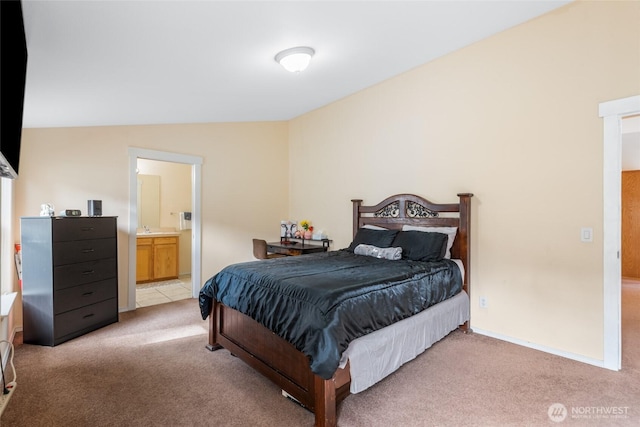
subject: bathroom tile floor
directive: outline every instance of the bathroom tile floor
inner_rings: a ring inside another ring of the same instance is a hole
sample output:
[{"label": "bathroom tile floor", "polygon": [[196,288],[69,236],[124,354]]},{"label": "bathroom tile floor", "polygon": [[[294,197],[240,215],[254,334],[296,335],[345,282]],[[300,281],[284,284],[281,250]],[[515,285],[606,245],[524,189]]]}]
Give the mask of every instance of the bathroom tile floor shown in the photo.
[{"label": "bathroom tile floor", "polygon": [[176,279],[148,284],[137,285],[136,290],[136,307],[143,307],[171,302],[174,301],[191,298],[191,275],[184,275]]}]

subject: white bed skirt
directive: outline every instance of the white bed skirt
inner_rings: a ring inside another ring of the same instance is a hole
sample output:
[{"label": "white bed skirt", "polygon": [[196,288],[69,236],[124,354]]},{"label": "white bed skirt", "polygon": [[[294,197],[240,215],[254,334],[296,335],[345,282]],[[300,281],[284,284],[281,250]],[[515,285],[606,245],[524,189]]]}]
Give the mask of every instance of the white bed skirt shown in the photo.
[{"label": "white bed skirt", "polygon": [[468,295],[463,291],[457,295],[433,306],[418,314],[377,331],[371,333],[352,341],[347,349],[343,352],[340,367],[344,367],[349,359],[351,380],[350,392],[354,394],[365,390],[395,371],[405,363],[415,358],[436,342],[443,338],[460,325],[469,320],[470,304]]}]

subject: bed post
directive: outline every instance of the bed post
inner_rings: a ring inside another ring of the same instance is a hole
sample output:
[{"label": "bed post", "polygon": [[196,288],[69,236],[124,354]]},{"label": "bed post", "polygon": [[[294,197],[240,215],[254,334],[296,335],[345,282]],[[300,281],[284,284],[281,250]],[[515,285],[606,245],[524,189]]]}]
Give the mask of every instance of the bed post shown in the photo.
[{"label": "bed post", "polygon": [[[470,222],[471,210],[471,205],[470,200],[473,195],[472,193],[459,193],[458,195],[460,199],[459,212],[459,222],[460,220],[459,232],[461,236],[460,257],[462,260],[465,267],[465,275],[463,283],[463,288],[471,299],[470,286],[470,256],[471,248],[470,239],[471,235],[470,230],[471,220]],[[459,328],[464,332],[467,333],[471,332],[470,324],[469,320]]]},{"label": "bed post", "polygon": [[352,222],[353,228],[353,233],[352,237],[356,237],[355,236],[359,228],[360,211],[360,207],[362,203],[363,199],[352,199],[353,207],[353,218]]},{"label": "bed post", "polygon": [[217,343],[216,336],[218,332],[219,319],[219,315],[220,311],[219,304],[216,300],[212,300],[211,307],[209,314],[209,332],[208,343],[206,347],[209,351],[214,351],[222,348],[222,346]]},{"label": "bed post", "polygon": [[315,427],[337,427],[337,414],[336,387],[332,377],[332,379],[325,380],[317,375],[314,375],[314,402],[315,406],[314,410],[315,418]]}]

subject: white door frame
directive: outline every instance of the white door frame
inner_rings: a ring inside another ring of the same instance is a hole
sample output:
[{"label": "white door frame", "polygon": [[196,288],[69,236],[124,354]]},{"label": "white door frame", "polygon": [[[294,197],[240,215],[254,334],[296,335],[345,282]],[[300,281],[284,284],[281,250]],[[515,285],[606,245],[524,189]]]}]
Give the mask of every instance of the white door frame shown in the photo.
[{"label": "white door frame", "polygon": [[202,157],[152,150],[129,147],[129,171],[130,191],[129,214],[129,245],[128,310],[135,310],[136,304],[136,235],[138,226],[137,221],[137,159],[144,159],[187,164],[192,165],[192,263],[191,267],[192,297],[197,299],[201,281],[201,202],[200,198],[201,190],[201,169]]},{"label": "white door frame", "polygon": [[613,370],[621,370],[621,262],[620,258],[621,242],[621,160],[622,156],[621,135],[621,121],[624,117],[640,113],[640,95],[599,103],[599,115],[604,121],[603,164],[603,247],[604,333],[604,357],[603,364],[605,368]]}]

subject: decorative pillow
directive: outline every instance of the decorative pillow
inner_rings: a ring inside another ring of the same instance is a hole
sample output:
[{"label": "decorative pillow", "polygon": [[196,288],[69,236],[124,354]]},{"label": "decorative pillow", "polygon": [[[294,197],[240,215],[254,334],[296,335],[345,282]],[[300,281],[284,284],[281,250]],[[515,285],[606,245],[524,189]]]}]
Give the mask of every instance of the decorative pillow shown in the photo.
[{"label": "decorative pillow", "polygon": [[448,236],[443,233],[437,233],[417,231],[401,231],[396,236],[392,244],[394,247],[398,246],[402,248],[402,256],[404,258],[416,261],[439,261],[444,258],[446,250]]},{"label": "decorative pillow", "polygon": [[400,260],[402,257],[402,248],[398,247],[380,248],[375,246],[363,244],[359,244],[354,250],[354,254],[358,255],[362,255],[369,256],[377,258],[381,258],[389,260]]},{"label": "decorative pillow", "polygon": [[353,241],[348,248],[348,250],[352,251],[360,244],[365,244],[383,248],[390,247],[398,231],[396,230],[375,230],[364,228],[359,228]]},{"label": "decorative pillow", "polygon": [[449,260],[451,257],[451,249],[454,243],[455,238],[457,233],[457,227],[428,227],[418,226],[404,225],[402,229],[404,231],[414,231],[429,232],[442,233],[447,234],[448,238],[446,250],[444,258]]},{"label": "decorative pillow", "polygon": [[362,226],[362,228],[374,230],[389,230],[386,228],[374,225],[368,224],[366,224]]}]

